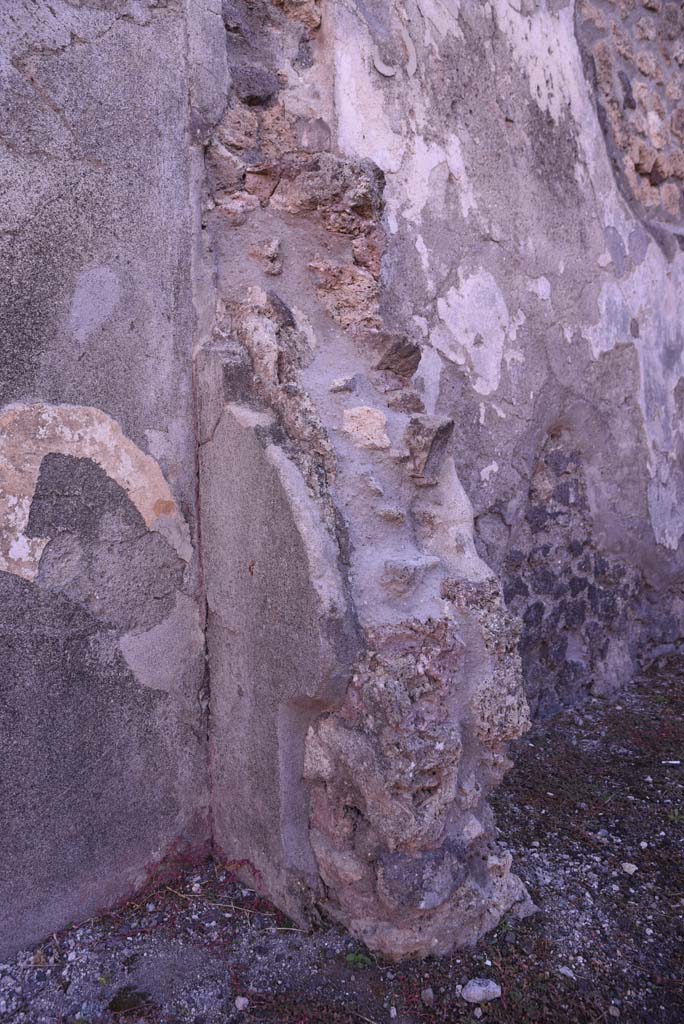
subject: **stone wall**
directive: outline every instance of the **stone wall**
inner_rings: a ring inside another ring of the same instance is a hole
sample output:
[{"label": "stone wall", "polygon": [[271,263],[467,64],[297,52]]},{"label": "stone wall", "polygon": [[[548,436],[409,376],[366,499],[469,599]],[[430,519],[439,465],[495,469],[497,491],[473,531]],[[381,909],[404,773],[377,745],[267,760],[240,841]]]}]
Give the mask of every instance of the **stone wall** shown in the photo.
[{"label": "stone wall", "polygon": [[[578,7],[578,37],[597,91],[598,108],[619,182],[628,198],[634,201],[640,214],[653,221],[681,226],[684,210],[682,203],[684,184],[684,12],[679,2],[664,0],[622,0],[602,3],[582,2]],[[666,245],[667,234],[658,236]]]},{"label": "stone wall", "polygon": [[[0,578],[7,589],[6,781],[7,948],[125,894],[164,858],[209,844],[303,924],[325,912],[389,957],[424,955],[474,941],[507,911],[526,912],[527,896],[500,846],[486,798],[508,767],[508,747],[538,714],[623,685],[648,657],[681,652],[683,616],[682,281],[677,6],[523,0],[482,3],[224,0],[219,10],[206,3],[61,3],[40,15],[19,1],[3,29],[11,138],[5,144],[10,224],[2,236],[10,279],[1,466]],[[33,851],[30,902],[15,880],[27,842]]]}]

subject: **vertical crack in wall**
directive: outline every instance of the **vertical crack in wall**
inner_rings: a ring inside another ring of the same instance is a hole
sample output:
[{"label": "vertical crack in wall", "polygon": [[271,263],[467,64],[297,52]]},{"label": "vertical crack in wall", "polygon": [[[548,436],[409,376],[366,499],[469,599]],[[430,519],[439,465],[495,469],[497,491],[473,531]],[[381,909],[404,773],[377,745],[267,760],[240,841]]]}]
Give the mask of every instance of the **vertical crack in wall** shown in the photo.
[{"label": "vertical crack in wall", "polygon": [[204,521],[201,453],[202,445],[211,440],[218,424],[222,402],[213,378],[205,379],[204,348],[210,347],[214,329],[217,287],[217,268],[208,240],[206,216],[207,210],[207,174],[205,160],[210,138],[224,112],[230,88],[230,77],[226,54],[224,22],[220,5],[198,3],[189,7],[184,18],[188,116],[189,204],[192,218],[191,249],[192,296],[195,317],[192,344],[192,384],[195,439],[195,500],[197,511],[196,555],[198,567],[198,599],[202,598],[202,620],[204,673],[197,699],[204,726],[204,742],[208,790],[208,842],[214,847],[215,828],[214,813],[215,770],[212,760],[212,688],[209,635],[211,613],[206,578],[206,560],[212,556],[203,538]]}]

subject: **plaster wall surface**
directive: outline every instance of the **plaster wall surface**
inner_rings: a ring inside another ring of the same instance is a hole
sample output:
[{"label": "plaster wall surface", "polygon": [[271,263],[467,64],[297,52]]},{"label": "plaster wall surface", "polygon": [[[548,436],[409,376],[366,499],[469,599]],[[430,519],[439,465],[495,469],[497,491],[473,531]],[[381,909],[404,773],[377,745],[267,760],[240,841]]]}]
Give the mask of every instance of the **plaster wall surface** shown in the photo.
[{"label": "plaster wall surface", "polygon": [[197,552],[196,453],[192,387],[193,301],[191,279],[193,170],[188,28],[181,4],[36,2],[9,0],[0,10],[0,177],[2,181],[0,329],[0,608],[0,950],[13,949],[116,902],[142,884],[160,861],[204,848],[208,840],[204,639]]}]

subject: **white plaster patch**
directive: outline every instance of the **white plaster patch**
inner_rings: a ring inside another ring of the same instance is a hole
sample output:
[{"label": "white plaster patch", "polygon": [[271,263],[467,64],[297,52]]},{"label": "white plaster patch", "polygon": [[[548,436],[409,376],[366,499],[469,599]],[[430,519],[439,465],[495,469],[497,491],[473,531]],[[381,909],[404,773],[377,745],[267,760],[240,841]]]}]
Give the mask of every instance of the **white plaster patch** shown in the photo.
[{"label": "white plaster patch", "polygon": [[528,289],[534,293],[542,301],[549,301],[551,294],[551,285],[549,281],[545,276],[542,276],[537,278],[531,279],[528,285]]},{"label": "white plaster patch", "polygon": [[438,353],[432,348],[427,346],[422,349],[420,361],[414,376],[414,380],[421,395],[427,413],[431,415],[435,414],[439,396],[442,367],[442,360]]},{"label": "white plaster patch", "polygon": [[417,234],[415,241],[415,246],[420,256],[422,265],[428,282],[430,282],[430,273],[429,252],[422,236],[423,235]]},{"label": "white plaster patch", "polygon": [[386,172],[397,172],[401,165],[406,145],[404,138],[392,129],[384,109],[384,95],[373,67],[374,44],[352,12],[339,5],[335,12],[335,29],[337,38],[335,48],[335,104],[337,119],[338,143],[342,152],[348,155],[370,158]]},{"label": "white plaster patch", "polygon": [[161,534],[186,563],[190,560],[192,549],[188,525],[181,515],[157,463],[124,435],[118,423],[100,410],[92,407],[61,405],[54,406],[40,403],[33,405],[10,405],[0,415],[0,570],[13,573],[29,580],[36,578],[40,558],[49,538],[26,537],[25,531],[43,457],[51,453],[91,459],[124,489],[150,529]]},{"label": "white plaster patch", "polygon": [[429,325],[427,320],[423,317],[416,315],[412,317],[413,322],[418,326],[422,333],[423,337],[427,337],[429,333]]},{"label": "white plaster patch", "polygon": [[405,220],[420,226],[424,209],[431,204],[443,203],[448,177],[452,178],[456,186],[462,215],[465,219],[477,207],[474,191],[466,170],[460,142],[456,136],[450,136],[445,148],[440,144],[426,140],[421,134],[413,137],[411,150],[405,154],[397,179],[392,185],[387,198],[390,205],[400,210]]},{"label": "white plaster patch", "polygon": [[476,209],[477,205],[472,184],[467,174],[463,157],[460,141],[456,136],[452,135],[448,140],[446,153],[449,170],[457,185],[461,212],[464,219],[468,217],[471,211]]},{"label": "white plaster patch", "polygon": [[438,299],[437,306],[439,316],[445,327],[433,330],[431,337],[433,345],[449,359],[461,365],[469,365],[475,378],[473,386],[478,393],[486,395],[496,391],[499,385],[505,343],[510,326],[510,316],[504,299],[493,276],[487,271],[481,269],[470,276],[460,280],[458,289],[451,287],[445,297]]},{"label": "white plaster patch", "polygon": [[[530,95],[542,111],[548,112],[557,124],[568,113],[583,130],[577,134],[589,169],[593,189],[602,192],[616,191],[606,154],[603,134],[600,128],[576,39],[574,25],[575,3],[568,3],[556,10],[551,10],[546,0],[542,0],[530,16],[525,16],[514,9],[508,0],[491,0],[498,25],[507,37],[514,60],[528,77]],[[577,171],[585,178],[584,170],[578,164]]]},{"label": "white plaster patch", "polygon": [[78,275],[76,287],[71,303],[69,323],[69,329],[76,339],[82,344],[101,326],[109,319],[121,299],[121,287],[117,274],[105,264],[82,272]]},{"label": "white plaster patch", "polygon": [[458,24],[458,18],[461,4],[461,0],[417,0],[417,6],[425,22],[426,46],[432,42],[431,29],[441,38],[451,34],[462,39],[462,33]]},{"label": "white plaster patch", "polygon": [[551,11],[543,2],[530,17],[524,16],[511,7],[509,0],[494,0],[497,22],[508,38],[514,56],[528,75],[531,95],[541,109],[549,113],[557,123],[569,105],[576,115],[581,109],[583,97],[580,83],[585,82],[574,30],[574,4],[569,4],[557,11]]},{"label": "white plaster patch", "polygon": [[425,140],[421,135],[414,137],[412,152],[406,158],[401,169],[401,177],[404,184],[404,194],[408,197],[409,201],[402,211],[403,217],[416,225],[420,224],[424,208],[434,196],[434,191],[431,187],[432,172],[441,165],[447,163],[445,150],[439,145]]}]

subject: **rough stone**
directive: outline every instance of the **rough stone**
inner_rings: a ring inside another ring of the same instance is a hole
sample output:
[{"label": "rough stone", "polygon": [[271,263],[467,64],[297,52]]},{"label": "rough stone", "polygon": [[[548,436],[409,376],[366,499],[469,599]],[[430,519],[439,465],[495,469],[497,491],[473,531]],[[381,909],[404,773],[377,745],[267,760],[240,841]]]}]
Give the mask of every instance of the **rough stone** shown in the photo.
[{"label": "rough stone", "polygon": [[387,419],[385,414],[379,409],[362,406],[345,409],[343,413],[343,427],[346,433],[350,435],[356,445],[367,448],[381,450],[389,448],[391,443],[386,430]]},{"label": "rough stone", "polygon": [[477,978],[467,982],[462,991],[462,998],[466,1001],[472,1003],[485,1003],[500,998],[502,993],[500,985],[492,980]]}]

